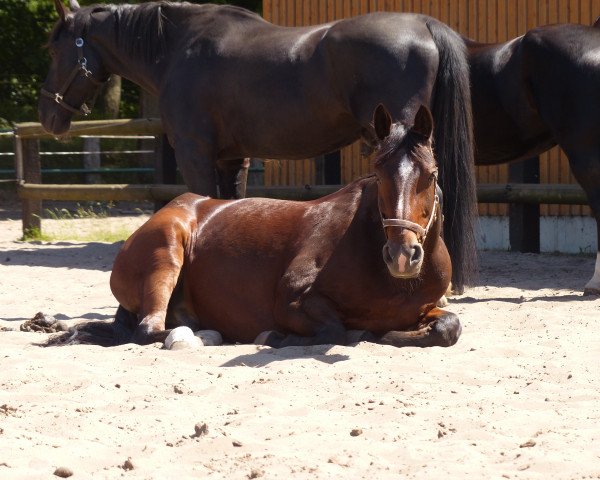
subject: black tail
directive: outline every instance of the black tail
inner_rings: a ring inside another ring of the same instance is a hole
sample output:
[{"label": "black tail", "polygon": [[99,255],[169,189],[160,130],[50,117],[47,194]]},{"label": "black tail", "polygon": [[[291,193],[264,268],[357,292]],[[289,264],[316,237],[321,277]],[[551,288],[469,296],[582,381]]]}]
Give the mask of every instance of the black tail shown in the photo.
[{"label": "black tail", "polygon": [[454,289],[460,292],[474,280],[477,269],[477,258],[475,236],[475,225],[477,200],[476,193],[474,161],[474,146],[468,59],[464,43],[459,35],[443,23],[433,20],[428,20],[427,25],[439,52],[439,63],[432,109],[435,124],[434,135],[434,149],[439,165],[439,178],[444,194],[444,238],[452,260]]},{"label": "black tail", "polygon": [[74,326],[69,331],[53,337],[49,339],[45,346],[57,346],[79,344],[90,344],[108,347],[128,343],[131,339],[134,329],[137,325],[137,316],[119,305],[113,322],[97,321],[91,321]]}]

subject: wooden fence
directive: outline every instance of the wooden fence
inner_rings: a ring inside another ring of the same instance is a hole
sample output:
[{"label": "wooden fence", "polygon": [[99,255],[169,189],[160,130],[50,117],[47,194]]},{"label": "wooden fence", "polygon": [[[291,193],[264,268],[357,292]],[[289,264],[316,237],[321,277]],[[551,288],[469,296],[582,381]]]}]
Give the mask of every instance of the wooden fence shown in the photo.
[{"label": "wooden fence", "polygon": [[[15,166],[18,194],[22,201],[22,217],[24,233],[33,228],[41,230],[42,200],[55,200],[78,201],[82,200],[105,201],[150,201],[161,202],[171,199],[187,190],[184,185],[175,185],[175,163],[173,153],[162,135],[162,127],[158,119],[134,119],[132,120],[106,120],[73,122],[68,136],[87,135],[154,135],[162,138],[157,143],[155,167],[155,185],[66,185],[42,184],[38,139],[43,138],[51,138],[38,123],[18,124],[15,129]],[[580,205],[586,203],[585,193],[576,185],[533,185],[507,184],[479,184],[478,189],[479,202],[508,202],[522,204],[558,203],[568,205]],[[337,189],[341,185],[331,185],[327,186],[307,184],[301,187],[287,186],[248,186],[248,196],[254,196],[306,200],[320,197]]]},{"label": "wooden fence", "polygon": [[[554,23],[574,23],[591,24],[600,13],[600,0],[292,0],[263,0],[263,16],[272,23],[288,26],[306,26],[376,11],[393,11],[423,13],[439,19],[463,35],[481,42],[498,42],[505,41],[523,34],[528,30],[536,26]],[[314,182],[314,168],[312,163],[273,162],[265,165],[265,180],[272,185],[295,185]],[[570,171],[566,157],[557,147],[539,157],[539,182],[543,184],[571,184],[576,183]],[[341,150],[341,179],[344,184],[370,170],[368,159],[361,157],[358,143]],[[505,165],[490,167],[478,167],[477,177],[479,183],[505,183],[509,181],[509,167]],[[589,215],[590,211],[588,206],[542,205],[540,214],[545,215]],[[507,205],[480,205],[480,215],[507,215]]]}]

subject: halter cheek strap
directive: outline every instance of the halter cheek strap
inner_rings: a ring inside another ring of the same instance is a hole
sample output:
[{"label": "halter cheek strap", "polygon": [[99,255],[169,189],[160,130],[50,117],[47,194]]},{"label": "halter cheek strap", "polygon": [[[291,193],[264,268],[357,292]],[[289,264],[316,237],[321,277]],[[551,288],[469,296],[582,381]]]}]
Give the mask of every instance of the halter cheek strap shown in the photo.
[{"label": "halter cheek strap", "polygon": [[414,222],[403,219],[382,219],[382,223],[383,227],[396,227],[405,228],[416,233],[419,238],[420,243],[424,243],[427,235],[437,215],[437,210],[439,203],[439,198],[437,194],[435,194],[434,201],[429,220],[425,228]]},{"label": "halter cheek strap", "polygon": [[87,106],[85,102],[78,108],[73,107],[64,101],[64,96],[79,73],[86,79],[98,87],[104,84],[107,80],[99,81],[94,78],[91,71],[87,67],[87,60],[83,53],[84,40],[80,37],[75,39],[75,44],[77,48],[78,61],[63,85],[63,87],[57,92],[53,93],[42,88],[40,93],[44,96],[52,99],[62,107],[67,110],[76,114],[80,113],[84,115],[91,113],[91,109]]}]

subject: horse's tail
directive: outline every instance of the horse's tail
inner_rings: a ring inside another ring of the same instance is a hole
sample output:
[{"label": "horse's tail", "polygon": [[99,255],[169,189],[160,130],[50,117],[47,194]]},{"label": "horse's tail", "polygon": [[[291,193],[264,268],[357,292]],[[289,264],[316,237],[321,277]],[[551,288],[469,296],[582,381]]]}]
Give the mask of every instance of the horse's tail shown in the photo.
[{"label": "horse's tail", "polygon": [[90,344],[108,347],[128,343],[131,339],[134,329],[137,324],[137,316],[119,305],[113,322],[99,321],[92,321],[79,324],[69,329],[70,330],[49,339],[45,346],[56,346],[80,344]]},{"label": "horse's tail", "polygon": [[444,239],[451,256],[453,273],[453,288],[460,292],[464,290],[464,286],[473,282],[477,269],[477,260],[475,234],[476,207],[477,203],[475,182],[473,129],[470,88],[469,67],[465,43],[459,35],[443,23],[432,19],[427,21],[427,25],[439,52],[439,62],[432,108],[435,123],[434,134],[434,149],[439,165],[439,178],[444,194]]}]

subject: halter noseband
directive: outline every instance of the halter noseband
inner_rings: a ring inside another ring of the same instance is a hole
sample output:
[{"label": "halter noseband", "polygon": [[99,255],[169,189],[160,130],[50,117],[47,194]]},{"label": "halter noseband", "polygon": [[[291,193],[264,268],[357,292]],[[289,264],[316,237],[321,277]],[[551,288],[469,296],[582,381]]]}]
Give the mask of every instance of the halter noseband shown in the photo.
[{"label": "halter noseband", "polygon": [[[440,202],[437,192],[434,197],[434,201],[430,217],[425,228],[414,222],[403,219],[382,218],[382,224],[385,231],[385,227],[396,227],[405,228],[416,233],[420,243],[423,244],[430,229],[437,215],[437,210]],[[435,184],[437,189],[437,181]]]},{"label": "halter noseband", "polygon": [[67,110],[75,114],[80,113],[84,115],[91,113],[91,110],[84,101],[79,108],[75,108],[64,101],[64,96],[79,73],[81,72],[83,77],[91,82],[98,87],[104,84],[107,80],[99,81],[92,76],[92,72],[87,67],[87,60],[83,53],[84,39],[78,36],[75,40],[75,44],[77,48],[78,59],[77,64],[73,69],[62,87],[58,92],[54,93],[48,91],[43,88],[41,90],[41,94],[52,99],[62,107]]}]

